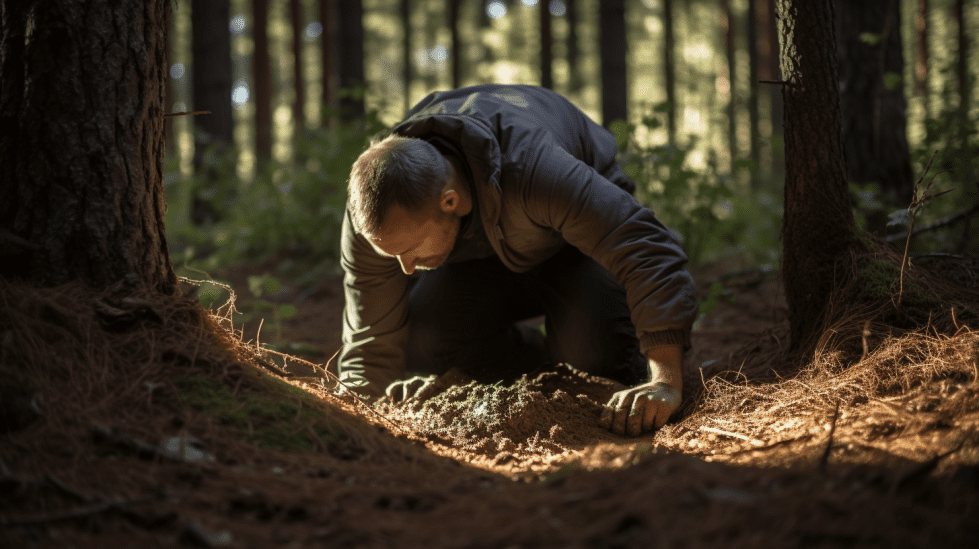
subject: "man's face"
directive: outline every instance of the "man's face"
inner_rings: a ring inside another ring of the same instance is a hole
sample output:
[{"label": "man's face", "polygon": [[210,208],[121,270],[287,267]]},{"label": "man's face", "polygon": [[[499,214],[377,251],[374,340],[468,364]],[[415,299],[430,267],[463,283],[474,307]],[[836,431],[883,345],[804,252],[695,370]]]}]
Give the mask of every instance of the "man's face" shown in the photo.
[{"label": "man's face", "polygon": [[400,206],[394,205],[388,215],[382,227],[376,234],[368,237],[375,249],[385,256],[397,258],[404,272],[410,275],[416,270],[432,270],[442,265],[450,255],[461,226],[461,217],[435,209],[423,214],[410,214]]}]

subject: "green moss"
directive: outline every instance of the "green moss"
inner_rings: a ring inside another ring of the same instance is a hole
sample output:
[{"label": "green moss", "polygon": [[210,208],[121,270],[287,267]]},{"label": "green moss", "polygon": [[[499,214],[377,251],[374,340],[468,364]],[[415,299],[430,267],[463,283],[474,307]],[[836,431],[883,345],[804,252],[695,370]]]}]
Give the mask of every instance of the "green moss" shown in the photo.
[{"label": "green moss", "polygon": [[344,438],[343,432],[329,421],[325,413],[314,405],[315,399],[307,393],[282,381],[266,377],[257,378],[271,391],[243,391],[234,396],[229,387],[213,379],[199,375],[178,378],[174,380],[181,391],[181,398],[187,404],[241,431],[254,443],[262,447],[290,451],[308,451],[312,449],[311,432],[306,426],[312,424],[312,430],[323,445],[340,441]]}]

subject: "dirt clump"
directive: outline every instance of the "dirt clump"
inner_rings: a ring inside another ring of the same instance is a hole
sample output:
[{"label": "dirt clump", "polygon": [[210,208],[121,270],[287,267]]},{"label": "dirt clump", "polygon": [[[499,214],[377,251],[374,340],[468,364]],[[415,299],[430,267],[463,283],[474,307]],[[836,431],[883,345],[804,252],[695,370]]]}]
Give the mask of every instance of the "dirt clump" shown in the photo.
[{"label": "dirt clump", "polygon": [[510,385],[466,382],[454,371],[436,382],[440,391],[435,394],[423,394],[395,405],[385,398],[377,404],[377,409],[395,421],[411,424],[416,435],[423,439],[457,449],[468,454],[470,459],[484,463],[488,458],[494,465],[507,464],[519,468],[545,464],[557,459],[569,459],[586,446],[610,434],[597,425],[605,404],[622,386],[611,380],[589,375],[568,364],[561,363],[543,368],[535,373],[524,375]]}]

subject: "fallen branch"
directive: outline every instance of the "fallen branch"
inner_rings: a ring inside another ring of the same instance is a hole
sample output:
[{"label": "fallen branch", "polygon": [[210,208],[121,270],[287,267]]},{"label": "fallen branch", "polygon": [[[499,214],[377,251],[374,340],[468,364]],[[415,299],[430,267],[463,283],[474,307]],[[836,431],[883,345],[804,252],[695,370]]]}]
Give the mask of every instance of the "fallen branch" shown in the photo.
[{"label": "fallen branch", "polygon": [[[918,228],[911,233],[912,238],[926,232],[932,231],[950,226],[962,220],[979,214],[979,202],[972,207],[955,213],[943,219],[938,221],[933,224]],[[885,236],[884,240],[888,242],[897,242],[907,237],[903,232]]]}]

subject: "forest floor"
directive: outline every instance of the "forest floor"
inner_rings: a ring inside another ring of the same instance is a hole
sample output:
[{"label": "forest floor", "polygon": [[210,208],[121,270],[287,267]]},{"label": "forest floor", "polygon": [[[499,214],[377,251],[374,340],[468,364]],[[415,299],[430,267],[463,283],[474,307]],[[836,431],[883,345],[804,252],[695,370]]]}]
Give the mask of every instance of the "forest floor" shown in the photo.
[{"label": "forest floor", "polygon": [[[618,437],[596,426],[612,385],[557,364],[507,387],[445,382],[440,393],[396,405],[383,401],[373,406],[331,393],[322,368],[339,346],[342,291],[337,276],[308,287],[291,287],[287,281],[266,301],[295,304],[296,314],[259,327],[259,318],[231,327],[227,305],[210,316],[193,298],[170,300],[117,288],[99,294],[78,286],[39,291],[0,280],[0,536],[0,546],[37,547],[761,547],[979,547],[979,332],[963,325],[947,331],[926,323],[915,329],[894,329],[875,317],[839,325],[810,360],[790,359],[785,305],[774,273],[729,273],[719,268],[696,273],[703,296],[712,282],[723,281],[726,299],[698,325],[685,360],[685,403],[672,422],[656,433],[636,438]],[[263,343],[302,343],[307,355],[285,358],[253,345],[260,336]],[[237,290],[270,265],[254,265],[223,274]],[[856,358],[840,349],[864,346]]]}]

